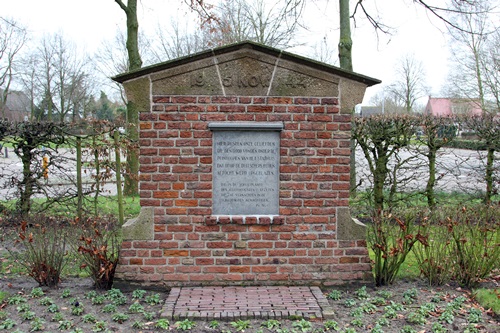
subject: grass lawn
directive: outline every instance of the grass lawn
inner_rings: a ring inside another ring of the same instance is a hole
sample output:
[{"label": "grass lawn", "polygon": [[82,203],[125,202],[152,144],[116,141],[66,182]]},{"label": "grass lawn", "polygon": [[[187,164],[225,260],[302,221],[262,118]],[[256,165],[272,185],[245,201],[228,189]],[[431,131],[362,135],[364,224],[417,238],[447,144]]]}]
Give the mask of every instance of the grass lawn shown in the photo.
[{"label": "grass lawn", "polygon": [[486,309],[490,309],[495,315],[500,317],[500,288],[490,289],[481,288],[473,291],[473,295],[476,301],[482,305]]},{"label": "grass lawn", "polygon": [[[106,196],[102,195],[98,197],[97,206],[95,206],[93,197],[87,196],[84,198],[83,205],[83,211],[93,217],[96,207],[98,215],[109,215],[117,217],[118,215],[118,205],[117,196]],[[73,198],[59,203],[53,203],[47,210],[43,211],[43,214],[53,216],[63,216],[72,218],[77,215],[76,209],[77,205],[77,199]],[[123,204],[125,221],[128,219],[139,216],[140,210],[139,197],[137,196],[123,197]],[[15,206],[15,200],[5,201],[0,200],[0,207],[3,207],[8,210],[14,210]],[[35,198],[33,201],[33,211],[35,211],[42,206],[46,199]]]}]

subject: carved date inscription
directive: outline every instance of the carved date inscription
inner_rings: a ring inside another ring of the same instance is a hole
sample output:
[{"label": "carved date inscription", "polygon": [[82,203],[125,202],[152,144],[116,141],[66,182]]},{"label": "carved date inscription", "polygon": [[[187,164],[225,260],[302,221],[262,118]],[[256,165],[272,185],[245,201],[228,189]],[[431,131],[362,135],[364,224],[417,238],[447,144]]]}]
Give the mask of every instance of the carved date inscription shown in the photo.
[{"label": "carved date inscription", "polygon": [[[252,75],[234,74],[230,74],[232,75],[227,75],[221,78],[221,82],[224,87],[253,88],[261,87],[268,88],[271,81],[271,74],[258,74]],[[192,74],[190,78],[190,87],[202,87],[206,85],[212,85],[216,82],[208,82],[209,80],[202,74]],[[282,82],[287,86],[293,88],[299,88],[297,87],[305,88],[306,84],[304,78],[300,77],[288,77],[285,82]]]},{"label": "carved date inscription", "polygon": [[[228,75],[222,78],[222,85],[225,87],[233,87],[244,88],[249,87],[253,88],[258,87],[268,87],[270,82],[270,76],[261,74],[251,75],[245,75],[231,74],[233,75]],[[202,87],[209,83],[207,81],[203,74],[198,74],[196,75],[192,75],[190,80],[191,84],[191,87],[197,86],[198,87]]]}]

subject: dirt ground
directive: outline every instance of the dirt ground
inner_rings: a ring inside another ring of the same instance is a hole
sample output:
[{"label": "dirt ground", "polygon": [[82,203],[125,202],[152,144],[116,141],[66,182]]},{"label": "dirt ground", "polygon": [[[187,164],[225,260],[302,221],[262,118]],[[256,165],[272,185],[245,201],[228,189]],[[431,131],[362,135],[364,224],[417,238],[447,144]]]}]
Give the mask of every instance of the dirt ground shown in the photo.
[{"label": "dirt ground", "polygon": [[[195,322],[194,324],[171,321],[169,331],[174,332],[189,331],[194,333],[203,332],[218,332],[225,333],[242,331],[249,332],[275,332],[279,333],[306,332],[316,333],[328,331],[353,332],[500,332],[500,318],[494,318],[472,300],[470,292],[454,286],[448,285],[438,288],[429,288],[421,281],[400,281],[391,286],[379,288],[371,286],[349,289],[324,290],[325,295],[331,295],[329,301],[336,315],[334,320],[338,325],[324,321],[305,321],[281,319],[276,322],[264,320],[251,320],[247,322]],[[48,332],[160,332],[165,330],[157,326],[162,306],[168,295],[168,291],[147,290],[141,298],[131,290],[122,293],[101,291],[94,293],[91,280],[80,278],[70,278],[63,280],[58,289],[42,288],[43,296],[35,282],[27,276],[0,276],[0,291],[9,293],[0,306],[0,332],[29,332],[33,331]],[[498,286],[498,281],[489,281],[494,285]],[[7,328],[13,322],[14,326]]]}]

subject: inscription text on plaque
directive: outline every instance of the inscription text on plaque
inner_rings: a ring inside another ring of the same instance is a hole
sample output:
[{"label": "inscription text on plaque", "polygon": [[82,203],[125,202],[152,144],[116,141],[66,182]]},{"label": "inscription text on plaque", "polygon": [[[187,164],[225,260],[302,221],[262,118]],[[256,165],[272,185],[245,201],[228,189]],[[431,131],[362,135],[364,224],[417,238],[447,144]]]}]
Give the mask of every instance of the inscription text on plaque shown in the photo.
[{"label": "inscription text on plaque", "polygon": [[279,177],[280,133],[275,131],[214,131],[213,142],[213,215],[279,215]]}]

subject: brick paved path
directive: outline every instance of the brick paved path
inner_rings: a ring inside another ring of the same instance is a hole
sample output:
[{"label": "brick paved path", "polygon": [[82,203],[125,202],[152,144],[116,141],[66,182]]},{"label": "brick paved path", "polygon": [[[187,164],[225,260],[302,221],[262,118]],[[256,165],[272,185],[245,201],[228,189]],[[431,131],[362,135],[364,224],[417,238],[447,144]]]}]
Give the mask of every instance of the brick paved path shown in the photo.
[{"label": "brick paved path", "polygon": [[172,288],[164,306],[161,317],[175,320],[179,319],[218,320],[234,321],[240,319],[285,319],[290,317],[321,320],[326,319],[332,319],[333,311],[329,305],[327,300],[318,287],[296,287],[276,286],[274,287],[194,287]]}]

